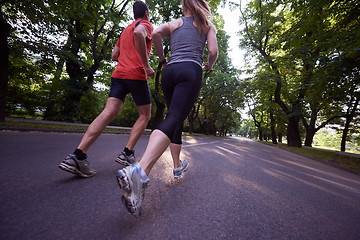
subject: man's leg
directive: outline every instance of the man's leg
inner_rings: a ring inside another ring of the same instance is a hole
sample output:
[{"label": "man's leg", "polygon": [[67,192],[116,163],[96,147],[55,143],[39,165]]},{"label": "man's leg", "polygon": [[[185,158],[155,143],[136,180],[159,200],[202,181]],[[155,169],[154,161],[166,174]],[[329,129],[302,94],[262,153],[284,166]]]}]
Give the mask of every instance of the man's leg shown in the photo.
[{"label": "man's leg", "polygon": [[80,143],[78,147],[78,149],[82,150],[85,154],[87,152],[90,147],[100,135],[107,125],[109,125],[116,117],[119,113],[123,105],[123,102],[117,98],[109,97],[107,101],[106,105],[104,109],[98,116],[89,126]]},{"label": "man's leg", "polygon": [[134,148],[139,138],[140,138],[144,131],[150,119],[151,115],[151,104],[147,104],[145,105],[137,106],[137,111],[138,109],[139,116],[137,120],[133,126],[129,135],[129,138],[127,143],[124,149],[119,155],[116,159],[115,161],[125,166],[128,166],[136,162],[135,161]]},{"label": "man's leg", "polygon": [[151,117],[151,104],[146,104],[148,105],[137,106],[137,111],[138,109],[139,116],[137,120],[133,126],[130,133],[128,141],[126,145],[126,146],[129,150],[133,150],[139,138],[140,138],[144,131]]},{"label": "man's leg", "polygon": [[89,164],[87,160],[87,155],[86,153],[90,147],[101,133],[106,126],[116,117],[120,110],[123,104],[122,101],[116,98],[109,97],[105,107],[101,114],[91,123],[83,137],[77,149],[73,153],[68,155],[63,162],[59,164],[59,168],[63,170],[77,175],[83,177],[91,177],[95,174],[95,170],[89,168]]}]

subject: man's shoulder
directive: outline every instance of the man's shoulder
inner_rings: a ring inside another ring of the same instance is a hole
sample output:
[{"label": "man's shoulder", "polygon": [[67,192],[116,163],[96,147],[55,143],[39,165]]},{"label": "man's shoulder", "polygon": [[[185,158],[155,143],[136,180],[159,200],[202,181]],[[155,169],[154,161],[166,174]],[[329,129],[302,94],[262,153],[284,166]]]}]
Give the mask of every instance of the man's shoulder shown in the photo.
[{"label": "man's shoulder", "polygon": [[128,25],[136,24],[137,26],[137,24],[152,25],[152,23],[148,20],[139,18],[135,20],[130,24]]},{"label": "man's shoulder", "polygon": [[154,28],[153,27],[153,26],[151,22],[147,20],[141,20],[139,24],[141,24],[145,26],[146,27]]},{"label": "man's shoulder", "polygon": [[141,19],[140,18],[133,21],[133,22],[128,25],[124,31],[129,32],[127,33],[133,32],[136,27],[141,24],[147,31],[152,32],[154,28],[151,22],[147,20]]}]

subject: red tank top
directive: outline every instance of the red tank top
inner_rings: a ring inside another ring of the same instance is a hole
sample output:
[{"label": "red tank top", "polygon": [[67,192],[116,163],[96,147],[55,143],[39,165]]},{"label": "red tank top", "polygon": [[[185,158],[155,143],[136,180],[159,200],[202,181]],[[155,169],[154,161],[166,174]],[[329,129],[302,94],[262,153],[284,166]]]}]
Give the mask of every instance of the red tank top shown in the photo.
[{"label": "red tank top", "polygon": [[115,45],[120,48],[120,54],[118,58],[118,63],[116,67],[111,76],[112,77],[121,79],[142,80],[147,80],[146,76],[146,72],[141,60],[140,56],[136,48],[133,31],[139,23],[144,26],[147,32],[146,41],[147,54],[150,55],[151,47],[152,46],[151,39],[152,41],[151,35],[153,30],[153,26],[149,21],[145,20],[137,19],[127,27],[124,29]]}]

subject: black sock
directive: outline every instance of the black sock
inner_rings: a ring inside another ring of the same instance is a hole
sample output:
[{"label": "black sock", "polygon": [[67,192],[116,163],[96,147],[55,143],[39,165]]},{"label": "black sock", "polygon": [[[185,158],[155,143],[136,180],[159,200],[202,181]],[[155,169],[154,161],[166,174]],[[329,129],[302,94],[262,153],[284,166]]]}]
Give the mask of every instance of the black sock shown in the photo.
[{"label": "black sock", "polygon": [[125,146],[124,151],[127,156],[131,156],[129,155],[134,154],[134,150],[130,150],[126,147]]},{"label": "black sock", "polygon": [[87,154],[83,153],[83,151],[79,149],[76,149],[74,152],[75,157],[79,160],[83,160],[87,158]]}]

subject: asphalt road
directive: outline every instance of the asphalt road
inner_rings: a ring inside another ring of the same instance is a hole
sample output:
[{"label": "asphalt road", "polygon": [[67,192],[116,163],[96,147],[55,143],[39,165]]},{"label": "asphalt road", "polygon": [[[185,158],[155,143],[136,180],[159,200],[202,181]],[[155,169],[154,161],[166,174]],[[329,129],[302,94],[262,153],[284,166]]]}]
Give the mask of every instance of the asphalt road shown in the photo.
[{"label": "asphalt road", "polygon": [[[115,175],[120,166],[114,160],[127,139],[127,135],[102,135],[88,153],[91,166],[97,170],[97,175],[88,179],[82,179],[60,170],[58,166],[62,159],[76,147],[82,135],[78,134],[44,133],[0,132],[0,187],[1,191],[0,208],[0,240],[14,239],[18,240],[27,239],[110,239],[173,239],[302,239],[351,240],[360,239],[360,176],[333,167],[280,149],[246,139],[203,137],[185,137],[182,158],[190,160],[190,166],[184,179],[179,182],[172,181],[172,162],[168,151],[160,158],[150,175],[151,182],[146,192],[141,218],[135,218],[128,213],[120,201],[121,191],[116,184]],[[137,146],[136,156],[141,157],[149,137],[143,136]]]}]

